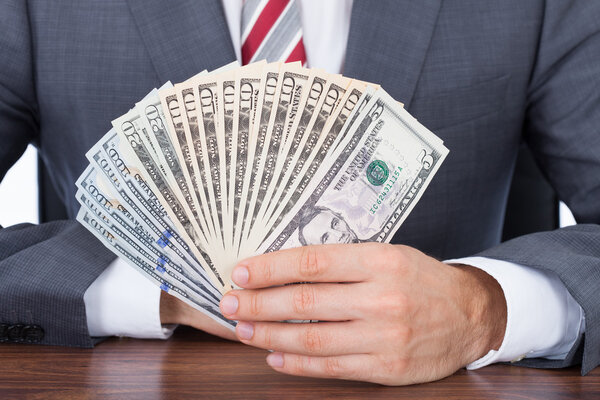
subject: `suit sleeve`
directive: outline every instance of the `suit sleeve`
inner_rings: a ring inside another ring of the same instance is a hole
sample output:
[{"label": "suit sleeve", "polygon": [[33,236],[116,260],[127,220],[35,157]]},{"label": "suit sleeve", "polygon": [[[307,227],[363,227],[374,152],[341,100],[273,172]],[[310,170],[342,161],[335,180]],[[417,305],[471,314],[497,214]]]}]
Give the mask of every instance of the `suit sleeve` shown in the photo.
[{"label": "suit sleeve", "polygon": [[531,77],[528,95],[528,106],[525,122],[525,139],[546,176],[564,202],[570,207],[579,225],[553,231],[533,234],[514,239],[479,254],[481,256],[503,260],[556,273],[569,292],[583,309],[586,323],[585,335],[573,345],[565,360],[530,359],[520,361],[521,365],[536,367],[563,367],[581,363],[583,375],[600,364],[600,128],[600,8],[600,3],[584,1],[554,1],[548,0],[538,46],[536,64]]},{"label": "suit sleeve", "polygon": [[[115,257],[75,221],[60,221],[36,226],[25,224],[0,229],[0,319],[0,342],[22,342],[89,347],[95,342],[88,333],[83,296],[87,288]],[[29,2],[21,0],[8,0],[0,3],[0,26],[2,30],[0,37],[0,181],[7,171],[22,154],[29,143],[35,142],[39,131],[39,123],[35,86],[34,59],[27,8]]]}]

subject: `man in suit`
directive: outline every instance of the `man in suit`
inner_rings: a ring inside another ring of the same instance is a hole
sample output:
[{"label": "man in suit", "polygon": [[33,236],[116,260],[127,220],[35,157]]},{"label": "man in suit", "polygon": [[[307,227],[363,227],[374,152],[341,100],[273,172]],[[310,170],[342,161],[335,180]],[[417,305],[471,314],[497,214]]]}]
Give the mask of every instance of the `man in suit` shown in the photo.
[{"label": "man in suit", "polygon": [[[558,368],[581,363],[584,375],[600,363],[600,134],[600,28],[600,4],[595,2],[547,0],[523,1],[346,0],[333,2],[299,1],[309,65],[379,84],[444,141],[451,153],[417,206],[392,241],[403,245],[359,244],[302,247],[246,260],[234,270],[233,279],[248,290],[229,293],[220,304],[225,315],[240,321],[236,337],[245,343],[274,350],[267,360],[278,372],[363,380],[389,384],[404,384],[439,379],[463,367],[476,368],[498,361],[520,360],[517,365]],[[240,57],[240,2],[211,0],[145,0],[79,1],[5,0],[0,6],[0,175],[4,174],[31,142],[37,145],[72,219],[77,211],[74,182],[86,164],[84,154],[108,128],[108,123],[151,89],[168,80],[179,82],[202,70],[216,68]],[[102,336],[116,334],[145,337],[168,337],[170,323],[188,324],[215,334],[228,335],[184,304],[147,286],[115,261],[113,255],[73,220],[33,225],[21,225],[0,229],[0,335],[7,340],[90,347]],[[568,204],[580,225],[500,242],[503,213],[518,147],[525,139],[560,198]],[[156,312],[145,310],[149,323],[132,327],[125,309],[149,306]],[[317,319],[331,322],[316,324],[280,324],[281,319]],[[321,284],[268,287],[303,280]]]}]

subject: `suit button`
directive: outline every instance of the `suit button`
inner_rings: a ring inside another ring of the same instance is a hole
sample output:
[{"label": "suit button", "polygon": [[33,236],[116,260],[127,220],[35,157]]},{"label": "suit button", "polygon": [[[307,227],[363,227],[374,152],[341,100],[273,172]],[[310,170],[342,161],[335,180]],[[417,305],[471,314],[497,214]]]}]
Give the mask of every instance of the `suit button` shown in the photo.
[{"label": "suit button", "polygon": [[41,327],[37,325],[28,325],[23,328],[21,335],[22,340],[28,343],[37,343],[44,339],[45,332]]},{"label": "suit button", "polygon": [[8,331],[8,324],[0,324],[0,342],[4,342],[8,341],[8,335],[7,337]]},{"label": "suit button", "polygon": [[21,324],[15,324],[17,325],[12,325],[8,327],[8,333],[7,331],[8,340],[12,341],[13,342],[18,342],[22,341],[22,339],[21,334],[23,329],[23,325]]}]

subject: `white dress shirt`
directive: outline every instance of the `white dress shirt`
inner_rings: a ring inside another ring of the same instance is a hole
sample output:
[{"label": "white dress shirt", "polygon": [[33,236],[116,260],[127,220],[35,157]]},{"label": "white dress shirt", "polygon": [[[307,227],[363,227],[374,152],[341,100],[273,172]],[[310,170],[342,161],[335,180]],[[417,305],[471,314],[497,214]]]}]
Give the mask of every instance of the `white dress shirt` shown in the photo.
[{"label": "white dress shirt", "polygon": [[[503,261],[479,257],[472,257],[447,261],[449,263],[462,263],[480,268],[496,279],[504,291],[507,305],[507,324],[503,343],[497,351],[493,350],[467,367],[474,369],[496,362],[517,360],[526,357],[544,357],[554,359],[563,359],[579,336],[584,332],[585,321],[582,309],[555,274]],[[173,327],[160,325],[159,309],[160,289],[120,259],[116,259],[97,279],[86,292],[84,298],[89,329],[91,336],[105,336],[118,335],[142,338],[168,338],[173,331]],[[350,24],[352,0],[325,1],[321,0],[298,0],[303,30],[303,38],[309,67],[320,68],[332,73],[342,73]],[[232,40],[238,59],[241,63],[240,47],[241,0],[222,0]]]}]

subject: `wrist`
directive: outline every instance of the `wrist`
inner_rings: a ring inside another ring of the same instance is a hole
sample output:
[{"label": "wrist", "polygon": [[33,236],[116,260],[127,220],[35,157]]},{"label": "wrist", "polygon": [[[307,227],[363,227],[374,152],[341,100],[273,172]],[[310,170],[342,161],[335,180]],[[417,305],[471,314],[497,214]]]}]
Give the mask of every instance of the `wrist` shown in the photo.
[{"label": "wrist", "polygon": [[160,299],[160,320],[162,325],[169,324],[175,324],[186,325],[186,312],[185,308],[187,307],[183,302],[161,290]]},{"label": "wrist", "polygon": [[232,340],[238,340],[233,330],[231,330],[219,324],[214,320],[175,297],[170,295],[161,290],[160,307],[160,319],[162,324],[168,324],[187,325],[206,332],[215,335]]},{"label": "wrist", "polygon": [[484,356],[491,350],[498,350],[503,343],[507,320],[507,307],[504,293],[499,283],[491,276],[481,269],[468,265],[460,264],[455,266],[460,273],[461,277],[460,285],[461,301],[467,313],[470,322],[469,331],[473,346],[466,362],[470,363]]}]

